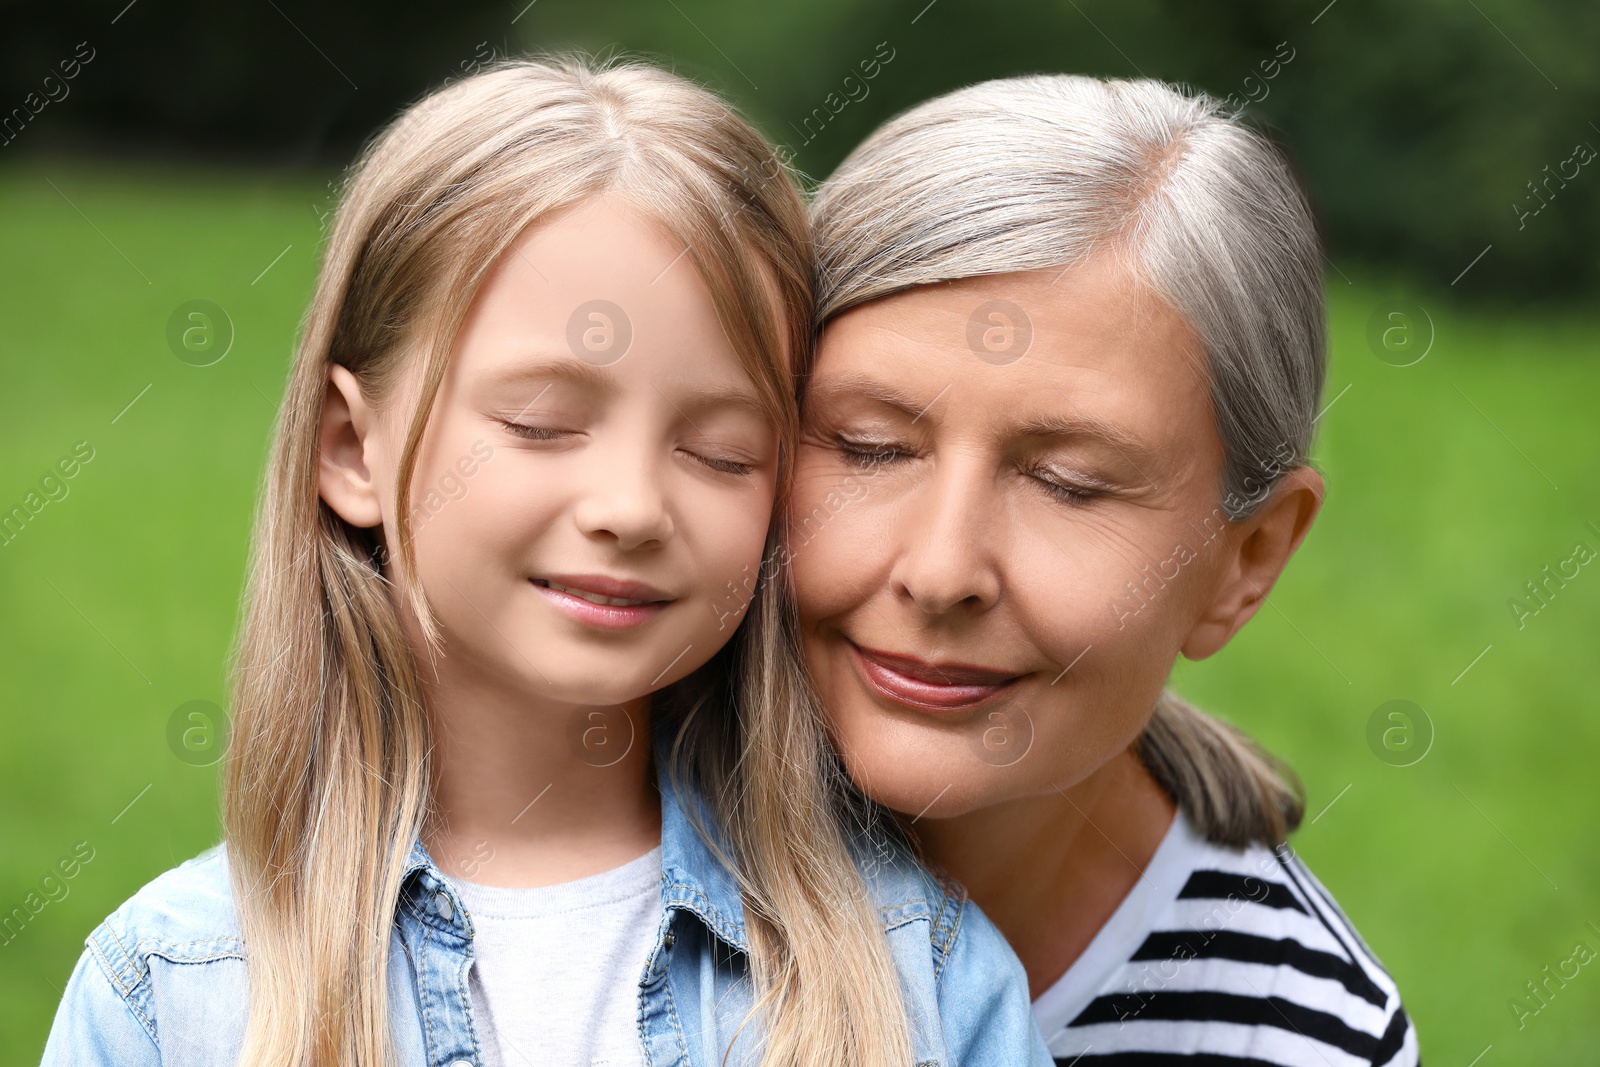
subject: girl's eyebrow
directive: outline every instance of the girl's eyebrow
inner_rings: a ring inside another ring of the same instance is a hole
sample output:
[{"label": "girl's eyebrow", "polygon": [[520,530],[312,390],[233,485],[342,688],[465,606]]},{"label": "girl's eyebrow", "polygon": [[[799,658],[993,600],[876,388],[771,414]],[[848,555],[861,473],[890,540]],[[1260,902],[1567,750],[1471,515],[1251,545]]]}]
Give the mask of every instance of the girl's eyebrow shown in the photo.
[{"label": "girl's eyebrow", "polygon": [[753,414],[765,422],[772,418],[768,407],[750,390],[734,384],[715,384],[702,387],[688,387],[679,399],[666,398],[683,413],[690,411],[706,411],[723,408],[732,408]]},{"label": "girl's eyebrow", "polygon": [[[566,355],[532,359],[508,365],[486,373],[485,380],[491,388],[543,382],[567,382],[598,392],[613,392],[617,386],[613,374],[604,368]],[[729,408],[744,410],[764,420],[770,419],[771,414],[767,406],[751,389],[735,384],[714,383],[706,386],[688,386],[677,399],[661,395],[682,412]]]},{"label": "girl's eyebrow", "polygon": [[518,362],[497,369],[486,374],[484,379],[492,386],[504,386],[553,380],[569,382],[596,390],[608,390],[614,387],[611,375],[600,367],[569,355],[563,355]]}]

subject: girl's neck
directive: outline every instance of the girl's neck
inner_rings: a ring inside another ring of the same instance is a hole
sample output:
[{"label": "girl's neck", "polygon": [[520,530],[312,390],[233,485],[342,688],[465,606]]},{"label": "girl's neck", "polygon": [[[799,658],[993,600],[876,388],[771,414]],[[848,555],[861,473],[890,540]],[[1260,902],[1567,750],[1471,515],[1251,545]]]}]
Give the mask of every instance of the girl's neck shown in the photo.
[{"label": "girl's neck", "polygon": [[422,838],[433,860],[447,876],[493,886],[536,887],[574,880],[615,868],[643,854],[660,843],[661,821],[659,796],[652,777],[649,696],[623,706],[604,708],[551,703],[522,694],[511,695],[487,685],[456,682],[431,686],[428,696],[432,738],[433,811]]},{"label": "girl's neck", "polygon": [[1175,806],[1129,749],[1069,789],[1014,800],[948,819],[923,820],[914,828],[927,859],[963,883],[973,899],[1004,934],[1023,963],[1035,999],[1073,964],[1140,878],[1173,821]]}]

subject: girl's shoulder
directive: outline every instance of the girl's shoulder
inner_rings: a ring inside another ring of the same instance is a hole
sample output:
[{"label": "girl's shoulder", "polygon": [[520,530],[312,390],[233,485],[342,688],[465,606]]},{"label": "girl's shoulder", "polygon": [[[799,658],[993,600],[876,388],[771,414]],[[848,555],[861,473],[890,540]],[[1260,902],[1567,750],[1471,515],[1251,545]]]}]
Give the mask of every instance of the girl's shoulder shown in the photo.
[{"label": "girl's shoulder", "polygon": [[44,1063],[128,1065],[213,1062],[215,1053],[238,1046],[248,995],[246,956],[232,897],[225,846],[217,845],[144,885],[90,933],[64,993],[45,1051]]},{"label": "girl's shoulder", "polygon": [[[908,844],[881,824],[857,826],[845,837],[869,899],[877,912],[904,997],[904,1005],[921,1062],[1048,1065],[1050,1061],[1031,1018],[1026,974],[1002,935],[954,881],[936,875],[916,859]],[[719,857],[730,854],[722,826],[691,782],[661,775],[664,900],[669,907],[684,907],[725,943],[749,951],[741,886]]]},{"label": "girl's shoulder", "polygon": [[975,911],[960,883],[921,863],[906,840],[883,825],[857,826],[849,842],[851,854],[881,918],[886,934],[908,924],[925,924],[934,960],[939,967],[961,936],[969,916]]},{"label": "girl's shoulder", "polygon": [[148,960],[154,955],[173,962],[196,963],[224,957],[245,957],[233,899],[225,845],[219,844],[151,880],[131,896],[90,935],[87,946],[101,956],[107,968],[129,980],[148,970]]},{"label": "girl's shoulder", "polygon": [[1023,1063],[1047,1066],[1051,1061],[1031,1016],[1027,977],[1022,964],[1001,933],[955,880],[924,865],[898,835],[863,831],[852,842],[854,857],[878,911],[895,964],[907,992],[915,990],[906,1007],[914,1024],[937,1017],[950,1063]]}]

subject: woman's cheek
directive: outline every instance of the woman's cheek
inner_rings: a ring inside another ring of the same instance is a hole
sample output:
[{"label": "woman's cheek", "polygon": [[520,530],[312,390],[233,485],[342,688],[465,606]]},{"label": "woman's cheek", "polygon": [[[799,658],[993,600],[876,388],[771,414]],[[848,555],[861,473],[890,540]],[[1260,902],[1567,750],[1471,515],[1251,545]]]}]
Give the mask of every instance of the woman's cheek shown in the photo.
[{"label": "woman's cheek", "polygon": [[888,560],[889,532],[893,519],[882,514],[881,502],[873,499],[865,489],[850,478],[797,478],[788,513],[787,540],[790,563],[803,619],[816,619],[841,612],[875,591],[876,575]]},{"label": "woman's cheek", "polygon": [[1040,635],[1060,652],[1074,656],[1092,644],[1105,659],[1122,660],[1128,651],[1142,651],[1153,660],[1161,657],[1177,619],[1189,609],[1200,567],[1193,554],[1161,529],[1130,529],[1108,523],[1098,526],[1085,524],[1072,531],[1029,537],[1021,547],[1033,559],[1027,570],[1040,576],[1040,581],[1019,583],[1015,593],[1027,604],[1026,612],[1053,636]]},{"label": "woman's cheek", "polygon": [[1037,742],[1046,763],[1068,779],[1125,746],[1141,730],[1171,668],[1192,597],[1184,583],[1198,577],[1169,569],[1170,578],[1148,581],[1144,571],[1150,552],[1121,538],[1081,537],[1073,549],[1074,567],[1038,568],[1043,580],[1019,585],[1013,592],[1012,608],[1039,649],[1063,667],[1063,674],[1042,690]]},{"label": "woman's cheek", "polygon": [[804,535],[791,523],[789,533],[790,565],[800,617],[805,624],[846,612],[860,596],[852,587],[860,588],[852,573],[853,560],[850,553],[845,550],[841,531],[824,532],[804,542]]}]

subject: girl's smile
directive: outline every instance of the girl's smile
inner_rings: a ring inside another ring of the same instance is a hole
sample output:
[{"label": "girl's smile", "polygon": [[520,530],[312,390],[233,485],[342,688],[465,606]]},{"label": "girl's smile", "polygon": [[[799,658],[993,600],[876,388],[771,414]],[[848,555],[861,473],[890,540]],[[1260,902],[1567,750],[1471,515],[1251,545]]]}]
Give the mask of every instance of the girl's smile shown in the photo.
[{"label": "girl's smile", "polygon": [[603,630],[623,630],[640,626],[658,617],[676,599],[645,583],[612,578],[602,575],[561,575],[550,578],[533,578],[532,583],[555,607],[580,624]]}]

